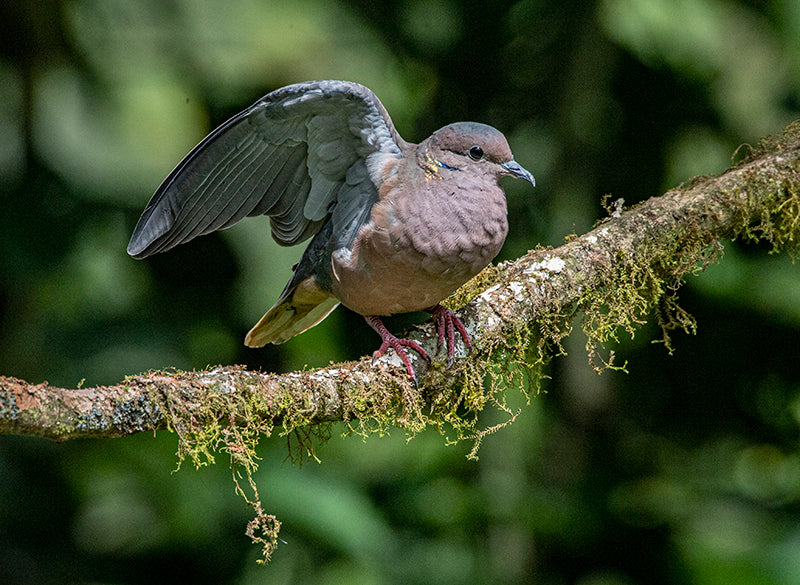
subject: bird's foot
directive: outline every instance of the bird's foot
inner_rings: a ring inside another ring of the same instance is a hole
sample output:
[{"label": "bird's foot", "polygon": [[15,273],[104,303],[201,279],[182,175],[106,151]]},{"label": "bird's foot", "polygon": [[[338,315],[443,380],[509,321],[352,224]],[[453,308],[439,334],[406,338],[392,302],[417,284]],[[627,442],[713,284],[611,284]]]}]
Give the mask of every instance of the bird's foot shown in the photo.
[{"label": "bird's foot", "polygon": [[410,339],[398,338],[389,332],[378,316],[364,316],[367,323],[382,337],[382,343],[379,349],[373,353],[373,361],[379,357],[385,354],[388,349],[392,348],[400,358],[405,366],[410,377],[417,383],[416,375],[410,357],[404,348],[409,348],[415,351],[425,360],[430,361],[428,354],[418,342]]},{"label": "bird's foot", "polygon": [[468,352],[471,350],[472,345],[470,337],[460,319],[449,309],[440,304],[426,310],[426,311],[432,314],[438,334],[438,348],[446,341],[447,347],[447,367],[450,367],[454,359],[455,347],[455,332],[458,331],[465,345]]}]

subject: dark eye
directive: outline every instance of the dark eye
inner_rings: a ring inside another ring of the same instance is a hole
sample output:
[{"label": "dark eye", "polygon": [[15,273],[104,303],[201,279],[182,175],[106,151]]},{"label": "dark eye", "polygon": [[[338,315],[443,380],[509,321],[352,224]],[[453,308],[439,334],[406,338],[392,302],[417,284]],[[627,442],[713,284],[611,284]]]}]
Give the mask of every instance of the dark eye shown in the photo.
[{"label": "dark eye", "polygon": [[476,145],[469,148],[468,153],[469,156],[472,160],[476,161],[480,160],[484,157],[484,153],[483,149],[479,146]]}]

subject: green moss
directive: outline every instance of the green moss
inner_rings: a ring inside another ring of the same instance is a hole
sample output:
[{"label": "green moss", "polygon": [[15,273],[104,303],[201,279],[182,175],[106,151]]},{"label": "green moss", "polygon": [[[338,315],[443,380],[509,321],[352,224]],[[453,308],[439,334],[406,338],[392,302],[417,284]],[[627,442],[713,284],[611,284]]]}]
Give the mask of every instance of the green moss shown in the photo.
[{"label": "green moss", "polygon": [[[633,338],[636,329],[654,315],[663,333],[661,341],[671,351],[669,333],[676,329],[691,333],[696,331],[695,319],[679,306],[677,292],[684,279],[701,271],[710,263],[719,261],[723,254],[722,242],[697,224],[695,218],[687,216],[680,235],[674,234],[672,240],[661,240],[655,245],[636,250],[634,258],[620,252],[601,286],[586,291],[578,303],[577,312],[582,313],[582,326],[587,338],[587,351],[597,370],[615,366],[613,360],[613,350],[609,350],[606,358],[599,358],[599,348],[618,342],[620,333],[624,332]],[[772,173],[760,173],[757,166],[747,170],[746,186],[735,192],[722,194],[737,211],[737,218],[729,238],[771,244],[773,253],[784,251],[793,259],[797,257],[800,229],[800,176],[795,168],[782,169],[782,182],[773,182]],[[740,165],[744,165],[766,154],[781,152],[790,146],[795,149],[800,137],[800,120],[788,127],[782,136],[768,138]],[[702,177],[690,184],[702,182]]]},{"label": "green moss", "polygon": [[264,561],[268,560],[277,545],[280,522],[273,516],[264,512],[253,475],[258,466],[257,445],[262,438],[277,434],[286,438],[291,458],[301,461],[308,456],[315,458],[316,446],[330,437],[330,425],[312,425],[308,404],[295,404],[294,396],[286,389],[280,387],[271,398],[266,398],[267,394],[259,391],[259,378],[241,368],[229,368],[219,377],[227,382],[224,386],[217,382],[208,383],[213,374],[182,372],[169,373],[187,379],[191,388],[189,392],[177,393],[160,388],[151,389],[151,397],[164,413],[168,428],[178,435],[178,469],[184,460],[188,459],[197,467],[215,463],[215,454],[224,453],[228,455],[236,491],[254,508],[255,517],[248,526],[247,534],[263,547]]},{"label": "green moss", "polygon": [[443,305],[452,310],[459,309],[468,303],[479,294],[502,281],[502,269],[497,265],[489,264],[486,268],[462,286],[448,298],[441,302]]},{"label": "green moss", "polygon": [[662,330],[662,341],[671,352],[669,333],[676,328],[688,333],[695,333],[696,325],[694,318],[678,306],[678,287],[687,276],[700,272],[711,262],[718,260],[721,256],[721,247],[717,241],[703,238],[678,241],[674,240],[669,246],[657,245],[638,250],[635,259],[618,252],[612,268],[605,277],[602,285],[584,293],[578,303],[578,312],[582,313],[581,326],[587,338],[587,350],[590,360],[597,371],[608,368],[625,369],[625,365],[615,365],[612,350],[608,350],[607,357],[600,357],[600,349],[619,342],[619,334],[623,332],[633,338],[636,330],[654,314]]},{"label": "green moss", "polygon": [[[474,349],[470,359],[459,361],[445,374],[442,366],[434,367],[429,375],[430,388],[445,388],[429,398],[429,425],[445,436],[448,444],[471,440],[473,446],[466,457],[475,460],[483,438],[513,422],[520,411],[512,411],[507,404],[508,391],[520,391],[528,401],[540,391],[543,372],[551,354],[550,347],[553,340],[538,334],[523,317],[516,321],[506,321],[502,335],[490,339],[482,347]],[[496,408],[507,417],[503,423],[487,427],[482,425],[479,414],[487,407]],[[438,384],[438,376],[457,376],[458,384]]]},{"label": "green moss", "polygon": [[[800,170],[788,167],[783,169],[782,178],[778,183],[769,176],[756,174],[750,177],[755,186],[741,195],[747,198],[750,205],[758,208],[760,219],[756,222],[747,222],[739,235],[749,240],[766,241],[772,245],[772,252],[786,251],[793,260],[797,258],[800,245]],[[781,135],[767,137],[761,141],[759,150],[751,154],[749,161],[766,154],[780,154],[789,149],[796,149],[800,140],[800,119],[787,126]],[[756,193],[758,193],[761,203],[756,203]]]}]

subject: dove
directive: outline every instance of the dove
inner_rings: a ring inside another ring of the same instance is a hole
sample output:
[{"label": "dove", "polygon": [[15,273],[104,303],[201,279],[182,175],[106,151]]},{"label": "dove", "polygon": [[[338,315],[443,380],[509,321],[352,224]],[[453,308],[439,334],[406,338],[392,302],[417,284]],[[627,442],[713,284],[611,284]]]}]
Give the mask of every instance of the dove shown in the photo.
[{"label": "dove", "polygon": [[371,90],[354,82],[325,80],[297,83],[273,91],[214,130],[186,155],[156,190],[135,227],[127,251],[138,260],[165,251],[202,235],[231,226],[246,217],[268,215],[272,237],[281,246],[293,246],[310,240],[278,300],[246,335],[245,344],[252,347],[283,343],[319,323],[340,304],[361,315],[383,340],[373,359],[392,349],[401,359],[409,376],[416,382],[416,375],[407,349],[430,361],[428,354],[417,341],[395,337],[384,325],[381,316],[427,310],[435,322],[439,346],[446,344],[449,367],[454,357],[457,332],[469,352],[472,341],[461,320],[440,302],[488,265],[500,251],[508,231],[506,198],[498,179],[507,175],[535,183],[534,177],[515,161],[504,134],[493,127],[470,121],[446,125],[418,144],[407,142],[398,134],[386,109]]}]

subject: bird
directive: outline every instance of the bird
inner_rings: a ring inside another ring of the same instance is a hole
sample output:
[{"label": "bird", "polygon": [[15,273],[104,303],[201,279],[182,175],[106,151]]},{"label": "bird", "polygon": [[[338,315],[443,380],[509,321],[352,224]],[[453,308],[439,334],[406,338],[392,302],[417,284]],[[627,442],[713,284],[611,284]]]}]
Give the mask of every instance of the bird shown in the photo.
[{"label": "bird", "polygon": [[494,127],[474,122],[449,123],[418,144],[406,142],[398,133],[385,107],[369,88],[350,81],[324,80],[296,83],[272,91],[216,128],[185,156],[155,191],[134,228],[127,250],[132,257],[142,259],[214,231],[229,227],[246,217],[268,215],[272,237],[281,246],[293,246],[310,240],[278,300],[246,335],[245,344],[251,347],[282,343],[318,324],[340,304],[363,316],[382,339],[373,361],[391,349],[399,356],[412,380],[418,381],[407,349],[430,361],[427,352],[417,341],[396,337],[383,325],[382,316],[427,310],[435,322],[439,348],[446,342],[448,368],[454,359],[457,332],[469,352],[472,341],[461,320],[440,302],[488,265],[500,251],[508,232],[507,203],[498,179],[507,175],[535,183],[534,176],[515,161],[505,136]]}]

